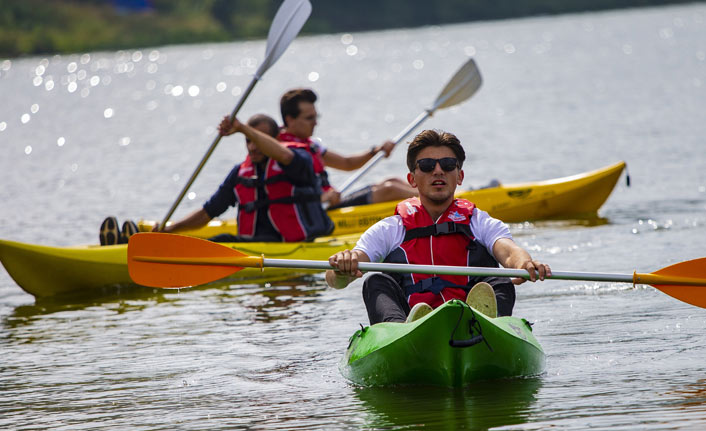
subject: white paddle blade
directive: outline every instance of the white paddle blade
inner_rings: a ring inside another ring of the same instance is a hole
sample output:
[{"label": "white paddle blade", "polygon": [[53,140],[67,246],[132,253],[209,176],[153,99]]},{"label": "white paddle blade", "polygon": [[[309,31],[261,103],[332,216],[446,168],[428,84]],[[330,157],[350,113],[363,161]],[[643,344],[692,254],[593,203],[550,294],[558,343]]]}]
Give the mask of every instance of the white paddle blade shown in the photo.
[{"label": "white paddle blade", "polygon": [[277,12],[273,20],[268,36],[265,57],[256,74],[259,77],[273,64],[277,61],[300,31],[310,15],[312,10],[311,3],[307,0],[285,0]]},{"label": "white paddle blade", "polygon": [[441,109],[456,105],[470,98],[480,87],[482,83],[482,78],[474,60],[471,58],[462,66],[443,90],[436,100],[433,107],[430,111],[431,112],[437,109]]}]

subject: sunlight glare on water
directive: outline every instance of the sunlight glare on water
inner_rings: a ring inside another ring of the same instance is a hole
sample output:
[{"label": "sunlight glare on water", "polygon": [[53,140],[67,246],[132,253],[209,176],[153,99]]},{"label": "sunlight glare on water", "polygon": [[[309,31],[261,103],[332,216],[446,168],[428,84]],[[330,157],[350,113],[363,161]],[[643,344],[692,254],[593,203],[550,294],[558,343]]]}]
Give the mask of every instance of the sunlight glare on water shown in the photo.
[{"label": "sunlight glare on water", "polygon": [[[142,288],[103,289],[92,296],[36,301],[2,270],[0,274],[0,428],[5,429],[451,429],[706,429],[706,371],[704,333],[706,313],[650,287],[603,282],[553,281],[519,286],[514,314],[529,320],[547,355],[546,372],[538,377],[478,383],[462,389],[414,387],[366,388],[349,384],[337,369],[352,333],[367,321],[358,281],[344,290],[325,289],[321,275],[293,281],[242,285],[216,284],[201,288],[170,291]],[[483,76],[483,87],[465,104],[438,112],[423,125],[456,133],[467,151],[464,187],[477,187],[497,178],[502,183],[530,182],[578,174],[626,159],[632,187],[622,177],[597,219],[542,221],[510,224],[516,242],[556,270],[623,273],[648,272],[685,260],[703,257],[702,239],[706,237],[705,70],[706,6],[700,4],[299,38],[253,90],[239,115],[240,120],[262,111],[279,119],[278,99],[285,89],[306,85],[319,93],[317,134],[330,149],[345,154],[362,152],[397,134],[430,105],[457,68],[473,55]],[[0,239],[56,246],[97,243],[102,218],[161,220],[215,136],[217,125],[233,108],[265,54],[264,40],[234,43],[191,45],[0,60],[0,87],[6,96],[0,106]],[[173,217],[180,218],[199,208],[247,151],[241,137],[224,138]],[[406,174],[403,151],[399,150],[364,177],[360,185]],[[350,173],[331,170],[331,183],[341,185]]]}]

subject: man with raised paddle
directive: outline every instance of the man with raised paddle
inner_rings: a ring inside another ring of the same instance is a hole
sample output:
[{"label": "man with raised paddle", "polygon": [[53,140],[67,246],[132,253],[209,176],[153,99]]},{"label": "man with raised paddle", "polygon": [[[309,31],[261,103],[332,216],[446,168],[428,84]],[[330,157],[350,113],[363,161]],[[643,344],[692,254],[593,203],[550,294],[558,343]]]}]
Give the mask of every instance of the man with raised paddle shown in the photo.
[{"label": "man with raised paddle", "polygon": [[[368,229],[361,237],[353,249],[339,252],[330,257],[329,264],[337,270],[328,270],[325,278],[331,287],[342,288],[361,275],[358,262],[384,262],[405,264],[492,267],[501,266],[527,270],[531,281],[552,276],[549,266],[532,259],[528,253],[514,242],[507,226],[466,200],[453,198],[456,187],[462,184],[464,173],[462,169],[466,154],[458,139],[450,133],[425,130],[415,137],[409,146],[407,154],[408,175],[407,180],[410,186],[419,191],[419,196],[402,201],[397,205],[396,214],[380,221]],[[450,299],[465,300],[476,309],[493,317],[512,314],[515,300],[514,283],[522,283],[523,279],[450,275],[421,274],[377,273],[368,277],[363,284],[363,295],[371,324],[386,321],[401,322],[415,320]]]},{"label": "man with raised paddle", "polygon": [[247,124],[225,117],[219,126],[221,136],[240,132],[245,136],[248,155],[243,162],[235,166],[218,189],[202,207],[183,219],[165,227],[164,232],[172,233],[203,226],[232,206],[238,206],[237,219],[238,235],[222,234],[210,239],[219,242],[240,242],[249,241],[290,242],[310,240],[318,236],[329,234],[333,229],[333,224],[321,206],[319,199],[321,191],[318,177],[314,174],[312,157],[305,149],[281,145],[275,138],[279,130],[275,120],[263,114],[257,114],[249,119]]},{"label": "man with raised paddle", "polygon": [[[311,3],[307,0],[284,0],[278,9],[268,33],[265,55],[259,66],[228,119],[231,124],[239,111],[257,83],[262,77],[277,61],[284,53],[306,22],[312,11]],[[100,227],[100,245],[111,245],[129,241],[130,236],[138,232],[137,226],[132,222],[126,222],[123,226],[123,233],[118,229],[117,220],[113,217],[108,217]],[[219,133],[211,144],[178,196],[168,211],[162,222],[156,226],[155,231],[166,231],[167,224],[179,204],[182,200],[220,141],[224,133]],[[324,213],[324,220],[319,220],[319,209],[312,208],[315,212],[313,222],[307,224],[315,226],[314,230],[309,230],[299,222],[299,226],[304,230],[305,238],[311,238],[324,233],[329,233],[333,228],[333,224]],[[256,220],[252,237],[242,231],[240,237],[244,239],[270,236],[270,232],[258,231],[260,218],[255,216]],[[205,218],[203,212],[199,215],[191,214],[195,217],[189,223],[201,222]],[[284,235],[280,232],[274,232],[286,242],[291,235]],[[306,188],[315,186],[307,180]],[[274,230],[278,230],[276,222]],[[300,231],[297,236],[302,236]]]},{"label": "man with raised paddle", "polygon": [[368,151],[358,154],[345,156],[333,151],[311,139],[317,124],[318,115],[315,106],[318,97],[311,89],[297,88],[287,91],[280,99],[280,109],[284,125],[278,137],[281,142],[295,142],[310,151],[314,160],[314,171],[321,177],[323,193],[320,200],[330,208],[334,207],[353,206],[408,198],[416,195],[416,190],[398,178],[389,178],[379,183],[365,187],[348,195],[341,200],[341,195],[328,183],[328,177],[325,167],[330,167],[346,171],[352,171],[360,168],[380,152],[384,152],[385,156],[389,156],[395,145],[392,141],[387,141],[380,145],[374,146]]}]

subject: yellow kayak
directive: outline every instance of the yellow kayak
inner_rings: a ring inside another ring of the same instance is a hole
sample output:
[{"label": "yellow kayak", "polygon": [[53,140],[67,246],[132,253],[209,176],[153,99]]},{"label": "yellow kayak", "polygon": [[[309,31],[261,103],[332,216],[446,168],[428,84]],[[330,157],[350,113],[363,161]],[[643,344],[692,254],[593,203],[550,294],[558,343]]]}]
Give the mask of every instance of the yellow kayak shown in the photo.
[{"label": "yellow kayak", "polygon": [[[0,260],[7,271],[19,286],[27,292],[37,297],[46,297],[71,293],[97,294],[104,287],[126,286],[134,285],[128,273],[126,244],[107,246],[92,245],[65,247],[56,247],[28,244],[0,239]],[[260,255],[264,253],[271,258],[326,260],[337,251],[353,247],[359,235],[320,238],[312,242],[286,243],[222,243],[249,255]],[[260,269],[246,268],[235,273],[225,280],[242,283],[249,282],[261,282],[275,279],[290,278],[319,271],[293,269],[271,268]]]},{"label": "yellow kayak", "polygon": [[[590,216],[595,216],[614,188],[625,166],[624,161],[600,169],[571,176],[537,182],[502,185],[497,187],[458,192],[456,196],[471,201],[494,217],[508,223],[520,222],[530,220],[563,219]],[[381,219],[393,214],[397,202],[385,202],[381,203],[336,209],[327,212],[336,225],[333,235],[343,235],[362,232]],[[214,219],[205,227],[195,230],[179,232],[185,235],[207,238],[223,233],[234,233],[238,231],[235,219],[223,220]],[[141,220],[138,224],[141,231],[151,231],[156,222]]]}]

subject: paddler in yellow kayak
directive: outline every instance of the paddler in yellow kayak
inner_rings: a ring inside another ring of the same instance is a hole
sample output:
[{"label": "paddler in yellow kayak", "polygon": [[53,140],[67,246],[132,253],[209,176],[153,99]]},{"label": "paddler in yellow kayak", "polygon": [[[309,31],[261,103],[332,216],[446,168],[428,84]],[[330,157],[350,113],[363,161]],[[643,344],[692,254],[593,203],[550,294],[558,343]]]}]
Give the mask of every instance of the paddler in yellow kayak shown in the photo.
[{"label": "paddler in yellow kayak", "polygon": [[395,146],[392,141],[387,141],[380,145],[374,146],[368,151],[358,154],[345,156],[333,151],[319,142],[312,139],[318,116],[315,105],[318,97],[311,89],[297,88],[287,91],[280,99],[280,109],[284,125],[278,137],[279,141],[288,143],[295,142],[309,150],[314,160],[314,171],[322,180],[322,186],[323,192],[321,200],[331,208],[347,206],[352,206],[403,199],[417,195],[417,191],[399,178],[389,178],[379,183],[365,187],[341,198],[340,194],[328,183],[328,175],[324,168],[329,167],[346,171],[352,171],[360,168],[382,150],[388,157]]},{"label": "paddler in yellow kayak", "polygon": [[[395,215],[385,218],[366,230],[353,249],[339,252],[329,258],[330,264],[339,269],[326,271],[327,284],[340,289],[362,275],[358,267],[359,262],[380,262],[435,265],[498,267],[500,262],[503,267],[528,270],[532,282],[552,275],[549,266],[533,259],[528,253],[514,242],[507,226],[478,208],[470,201],[453,198],[456,187],[461,185],[464,177],[462,166],[465,159],[465,152],[456,136],[450,133],[426,130],[415,137],[407,149],[408,184],[419,191],[419,196],[402,201],[397,205]],[[370,323],[414,321],[445,302],[454,299],[464,300],[478,310],[492,317],[511,315],[515,301],[515,286],[525,280],[496,277],[477,277],[444,275],[375,273],[367,277],[363,285],[363,295]]]},{"label": "paddler in yellow kayak", "polygon": [[[176,233],[182,230],[198,228],[205,225],[213,218],[223,213],[231,206],[238,206],[237,217],[238,235],[222,234],[209,239],[220,242],[287,242],[306,241],[332,232],[334,225],[322,207],[320,200],[321,190],[319,178],[314,174],[312,156],[304,149],[283,145],[276,139],[279,129],[275,120],[263,113],[250,118],[247,124],[225,117],[219,126],[219,132],[224,136],[239,132],[245,136],[248,155],[245,160],[234,167],[217,190],[202,207],[179,221],[165,227],[163,232]],[[101,243],[103,237],[102,226]]]}]

